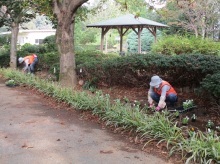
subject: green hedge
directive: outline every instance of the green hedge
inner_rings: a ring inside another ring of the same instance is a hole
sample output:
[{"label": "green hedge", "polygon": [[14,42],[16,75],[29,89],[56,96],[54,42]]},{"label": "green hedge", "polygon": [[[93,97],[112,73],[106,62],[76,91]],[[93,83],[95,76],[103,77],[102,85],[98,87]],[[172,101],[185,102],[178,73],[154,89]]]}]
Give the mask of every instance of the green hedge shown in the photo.
[{"label": "green hedge", "polygon": [[219,103],[220,102],[219,97],[220,99],[220,71],[212,75],[208,74],[203,80],[201,83],[201,88],[203,88],[205,90],[217,99],[218,99]]},{"label": "green hedge", "polygon": [[[83,78],[88,81],[95,78],[99,80],[96,82],[104,82],[110,86],[117,85],[129,86],[134,87],[147,86],[150,80],[150,77],[154,74],[160,75],[163,79],[167,80],[175,86],[178,87],[190,86],[191,87],[199,86],[202,79],[206,77],[207,74],[212,74],[220,70],[220,57],[207,55],[195,54],[189,55],[189,54],[177,56],[169,56],[150,54],[141,54],[134,56],[128,56],[120,58],[120,57],[100,62],[94,62],[82,64],[77,66],[78,74],[80,78]],[[79,69],[83,69],[82,73],[79,72]]]}]

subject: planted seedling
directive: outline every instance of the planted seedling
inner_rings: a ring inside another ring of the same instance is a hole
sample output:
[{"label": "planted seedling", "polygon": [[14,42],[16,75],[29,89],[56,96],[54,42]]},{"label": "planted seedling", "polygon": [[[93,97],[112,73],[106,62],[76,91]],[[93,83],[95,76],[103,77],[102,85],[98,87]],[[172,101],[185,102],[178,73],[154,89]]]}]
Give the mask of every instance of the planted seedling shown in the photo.
[{"label": "planted seedling", "polygon": [[179,111],[176,111],[174,115],[175,115],[176,119],[177,117],[178,119],[180,114]]},{"label": "planted seedling", "polygon": [[210,129],[212,129],[214,127],[214,123],[210,120],[208,120],[206,127]]},{"label": "planted seedling", "polygon": [[125,96],[124,95],[123,101],[124,99],[125,103],[129,103],[130,102],[128,98]]},{"label": "planted seedling", "polygon": [[195,122],[197,118],[197,117],[194,113],[191,118],[192,122]]},{"label": "planted seedling", "polygon": [[134,101],[135,106],[140,106],[141,103],[139,101],[135,100]]},{"label": "planted seedling", "polygon": [[194,103],[192,99],[190,100],[185,100],[187,101],[183,102],[183,106],[184,110],[191,108],[194,106]]},{"label": "planted seedling", "polygon": [[182,123],[183,125],[187,125],[189,120],[189,117],[187,115],[186,117],[182,119]]}]

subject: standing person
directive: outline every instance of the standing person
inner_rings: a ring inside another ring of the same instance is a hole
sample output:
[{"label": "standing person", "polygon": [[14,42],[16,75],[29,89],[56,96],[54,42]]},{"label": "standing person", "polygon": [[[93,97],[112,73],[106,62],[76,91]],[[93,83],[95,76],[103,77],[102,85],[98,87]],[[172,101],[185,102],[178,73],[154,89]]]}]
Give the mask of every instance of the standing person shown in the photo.
[{"label": "standing person", "polygon": [[169,102],[171,106],[174,106],[174,103],[177,102],[178,99],[177,94],[173,87],[166,81],[162,80],[159,76],[155,75],[156,76],[152,76],[150,84],[150,88],[148,92],[148,101],[150,105],[150,107],[152,107],[154,106],[154,102],[153,101],[157,102],[158,104],[156,108],[157,111],[159,111],[165,107],[166,106],[166,102]]},{"label": "standing person", "polygon": [[25,63],[25,67],[23,69],[24,72],[27,71],[31,73],[34,73],[36,64],[38,63],[38,58],[36,54],[31,54],[31,55],[24,57],[19,57],[18,62],[19,60],[19,64],[23,63],[23,62]]}]

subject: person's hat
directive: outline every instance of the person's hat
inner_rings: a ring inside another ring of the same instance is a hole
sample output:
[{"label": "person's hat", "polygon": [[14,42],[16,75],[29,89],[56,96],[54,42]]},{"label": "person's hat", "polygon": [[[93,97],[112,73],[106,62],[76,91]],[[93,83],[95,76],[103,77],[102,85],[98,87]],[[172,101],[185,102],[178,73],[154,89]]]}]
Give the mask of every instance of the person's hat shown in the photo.
[{"label": "person's hat", "polygon": [[162,81],[162,79],[158,76],[152,76],[150,84],[150,86],[154,86],[152,87],[159,85]]},{"label": "person's hat", "polygon": [[24,59],[23,57],[19,57],[18,62],[21,63],[25,60]]}]

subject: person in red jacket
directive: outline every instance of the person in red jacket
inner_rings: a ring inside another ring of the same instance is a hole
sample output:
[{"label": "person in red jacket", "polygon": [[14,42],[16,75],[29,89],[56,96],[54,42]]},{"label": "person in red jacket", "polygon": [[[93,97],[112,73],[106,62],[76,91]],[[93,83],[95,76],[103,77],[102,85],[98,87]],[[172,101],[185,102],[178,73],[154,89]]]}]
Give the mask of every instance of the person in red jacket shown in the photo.
[{"label": "person in red jacket", "polygon": [[178,99],[177,94],[174,88],[166,81],[162,80],[159,76],[155,75],[156,76],[152,76],[150,84],[150,88],[148,92],[148,100],[150,107],[154,106],[154,101],[158,103],[156,110],[158,111],[162,109],[166,106],[166,102],[169,102],[171,106],[174,106],[174,103],[177,102]]},{"label": "person in red jacket", "polygon": [[32,54],[24,57],[19,57],[18,61],[19,63],[20,64],[24,62],[25,64],[24,68],[23,69],[24,73],[26,71],[32,73],[34,73],[35,67],[38,62],[38,58],[36,54]]}]

